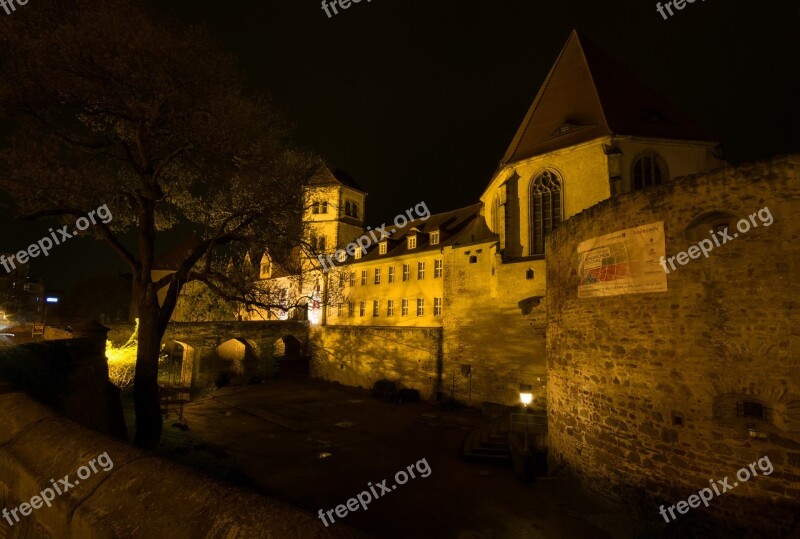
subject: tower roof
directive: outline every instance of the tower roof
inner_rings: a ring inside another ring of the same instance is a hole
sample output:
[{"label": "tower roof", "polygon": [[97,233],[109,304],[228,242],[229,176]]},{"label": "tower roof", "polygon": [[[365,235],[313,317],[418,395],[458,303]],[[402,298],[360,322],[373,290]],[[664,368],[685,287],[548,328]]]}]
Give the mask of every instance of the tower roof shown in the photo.
[{"label": "tower roof", "polygon": [[598,137],[613,134],[696,141],[715,141],[714,137],[663,98],[646,86],[610,57],[573,30],[540,89],[504,156],[501,165],[588,141]]},{"label": "tower roof", "polygon": [[339,184],[352,189],[365,193],[364,189],[359,186],[347,172],[339,169],[332,168],[324,164],[310,180],[309,184],[314,186],[329,185],[334,185]]}]

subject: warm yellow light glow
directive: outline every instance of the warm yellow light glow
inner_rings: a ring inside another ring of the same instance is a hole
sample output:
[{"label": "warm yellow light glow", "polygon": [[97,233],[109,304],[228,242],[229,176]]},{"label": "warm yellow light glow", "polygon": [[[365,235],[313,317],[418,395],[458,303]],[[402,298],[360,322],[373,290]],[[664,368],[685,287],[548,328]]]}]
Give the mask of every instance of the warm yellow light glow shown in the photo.
[{"label": "warm yellow light glow", "polygon": [[528,392],[521,392],[520,394],[520,398],[522,402],[526,407],[528,405],[532,402],[533,398],[533,394]]},{"label": "warm yellow light glow", "polygon": [[139,319],[137,318],[134,332],[126,343],[120,347],[115,347],[111,341],[107,340],[106,345],[106,356],[108,360],[109,380],[121,389],[126,389],[132,385],[134,380],[136,362],[138,346],[138,331]]}]

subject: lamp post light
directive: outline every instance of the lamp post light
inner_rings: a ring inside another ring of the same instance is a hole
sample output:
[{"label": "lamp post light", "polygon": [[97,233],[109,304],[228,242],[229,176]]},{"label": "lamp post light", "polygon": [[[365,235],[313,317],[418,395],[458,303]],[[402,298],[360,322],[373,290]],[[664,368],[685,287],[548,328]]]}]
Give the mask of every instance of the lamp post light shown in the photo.
[{"label": "lamp post light", "polygon": [[532,386],[528,385],[520,385],[520,399],[523,404],[525,408],[524,438],[524,449],[527,454],[529,450],[528,437],[528,407],[533,399]]}]

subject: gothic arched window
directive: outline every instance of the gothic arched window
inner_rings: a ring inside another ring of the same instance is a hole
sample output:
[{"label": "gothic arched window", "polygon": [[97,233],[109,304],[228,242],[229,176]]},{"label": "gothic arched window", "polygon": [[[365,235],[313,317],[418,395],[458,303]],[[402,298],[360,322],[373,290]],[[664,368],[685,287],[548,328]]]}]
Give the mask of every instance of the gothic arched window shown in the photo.
[{"label": "gothic arched window", "polygon": [[657,155],[652,153],[641,156],[635,161],[633,169],[633,190],[640,190],[649,187],[661,185],[664,179],[661,160]]},{"label": "gothic arched window", "polygon": [[544,254],[544,243],[546,235],[561,223],[562,215],[562,209],[561,180],[554,171],[545,170],[535,177],[531,183],[530,192],[530,255]]}]

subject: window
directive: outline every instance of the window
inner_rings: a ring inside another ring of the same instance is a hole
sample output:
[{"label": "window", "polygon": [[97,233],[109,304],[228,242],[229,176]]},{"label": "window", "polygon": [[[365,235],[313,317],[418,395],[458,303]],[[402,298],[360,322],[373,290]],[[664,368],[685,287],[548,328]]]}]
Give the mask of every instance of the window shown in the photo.
[{"label": "window", "polygon": [[317,245],[317,250],[320,251],[325,251],[326,249],[326,239],[323,235],[323,237],[318,238]]},{"label": "window", "polygon": [[438,231],[432,231],[430,235],[430,243],[431,245],[435,245],[439,244],[440,240],[440,232]]},{"label": "window", "polygon": [[351,216],[355,218],[359,218],[359,209],[357,204],[352,202],[351,207]]},{"label": "window", "polygon": [[472,264],[477,263],[478,259],[479,258],[475,255],[473,255],[469,257],[469,263]]},{"label": "window", "polygon": [[494,197],[492,209],[492,219],[491,217],[492,225],[492,230],[495,234],[499,234],[500,230],[500,198],[499,194]]},{"label": "window", "polygon": [[422,298],[417,298],[417,316],[424,316],[424,299]]},{"label": "window", "polygon": [[347,216],[351,216],[352,211],[351,207],[351,203],[350,201],[346,201],[345,206],[345,215]]},{"label": "window", "polygon": [[386,254],[387,250],[387,242],[384,241],[379,244],[379,254],[384,255],[382,254]]},{"label": "window", "polygon": [[745,401],[737,404],[737,415],[741,417],[760,419],[765,420],[767,417],[767,408],[761,403],[753,401]]},{"label": "window", "polygon": [[412,236],[408,236],[408,249],[412,249],[416,248],[417,244],[417,239],[416,235]]},{"label": "window", "polygon": [[394,283],[395,281],[395,267],[391,265],[388,269],[388,283]]},{"label": "window", "polygon": [[408,299],[402,299],[401,308],[401,316],[408,316],[409,308]]},{"label": "window", "polygon": [[361,286],[366,286],[367,282],[367,270],[362,270],[361,275]]},{"label": "window", "polygon": [[337,251],[338,253],[337,258],[340,263],[345,261],[347,254],[345,250],[339,250]]},{"label": "window", "polygon": [[658,161],[660,159],[654,154],[648,154],[637,159],[634,165],[633,172],[633,189],[638,190],[662,184],[662,171]]},{"label": "window", "polygon": [[361,301],[359,307],[359,311],[360,317],[364,317],[365,316],[366,306],[366,301]]},{"label": "window", "polygon": [[355,286],[355,282],[356,274],[354,271],[351,271],[349,277],[349,285],[350,287],[354,287]]},{"label": "window", "polygon": [[387,303],[387,316],[394,316],[394,301],[392,300],[388,300]]},{"label": "window", "polygon": [[561,197],[561,181],[555,173],[547,170],[535,177],[531,184],[530,193],[530,255],[544,255],[544,243],[546,235],[560,225],[562,212]]},{"label": "window", "polygon": [[313,202],[312,205],[312,214],[319,214],[320,212],[320,203],[318,202]]},{"label": "window", "polygon": [[442,298],[434,298],[434,316],[441,316],[442,314]]},{"label": "window", "polygon": [[267,263],[263,263],[265,264],[261,264],[261,268],[260,268],[262,277],[263,276],[268,276],[269,274],[269,264]]},{"label": "window", "polygon": [[407,282],[410,278],[410,265],[408,264],[403,264],[403,273],[402,280]]},{"label": "window", "polygon": [[350,301],[348,303],[348,316],[352,318],[354,315],[354,302]]},{"label": "window", "polygon": [[325,214],[329,213],[328,212],[328,203],[327,201],[323,201],[321,204],[321,209],[320,213]]},{"label": "window", "polygon": [[355,259],[361,259],[363,254],[363,250],[361,247],[357,247],[355,251]]},{"label": "window", "polygon": [[374,300],[373,303],[373,317],[378,317],[379,315],[379,300]]},{"label": "window", "polygon": [[332,317],[333,313],[333,305],[329,304],[327,307],[327,315],[328,317]]},{"label": "window", "polygon": [[423,280],[425,276],[425,262],[418,262],[418,280]]},{"label": "window", "polygon": [[377,268],[374,271],[374,284],[376,284],[376,285],[381,283],[381,269]]},{"label": "window", "polygon": [[342,317],[343,315],[343,305],[344,304],[340,303],[337,306],[337,317]]},{"label": "window", "polygon": [[526,279],[529,280],[533,280],[535,276],[535,273],[533,269],[532,268],[528,268],[526,272]]},{"label": "window", "polygon": [[443,260],[439,259],[437,259],[436,261],[435,259],[434,274],[434,278],[440,278],[442,277],[443,265]]}]

